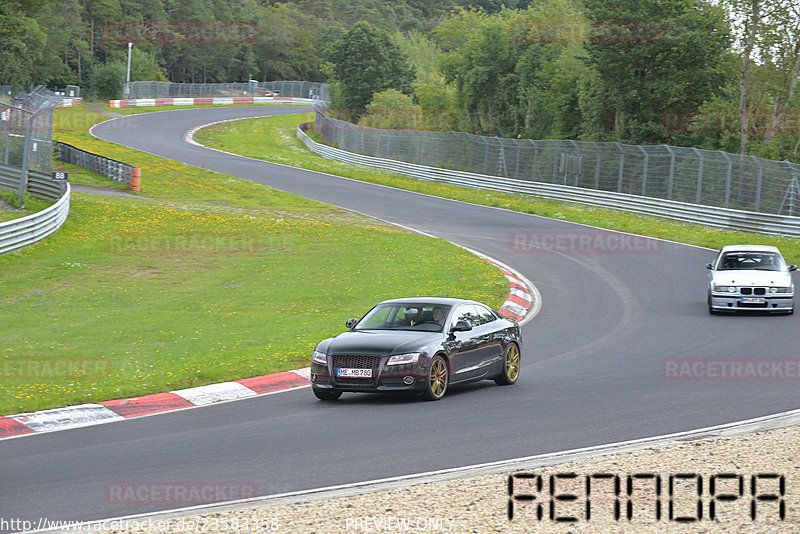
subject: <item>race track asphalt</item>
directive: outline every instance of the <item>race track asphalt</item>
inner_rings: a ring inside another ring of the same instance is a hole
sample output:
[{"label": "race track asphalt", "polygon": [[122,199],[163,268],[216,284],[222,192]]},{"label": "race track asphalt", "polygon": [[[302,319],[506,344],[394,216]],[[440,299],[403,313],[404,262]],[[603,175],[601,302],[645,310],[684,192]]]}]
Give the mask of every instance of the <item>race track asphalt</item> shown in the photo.
[{"label": "race track asphalt", "polygon": [[797,357],[798,313],[793,316],[708,316],[705,300],[706,264],[713,259],[713,251],[657,241],[648,242],[643,251],[545,253],[514,248],[512,236],[589,236],[609,245],[622,236],[556,220],[442,199],[211,151],[183,141],[187,130],[215,121],[304,111],[295,107],[232,107],[181,110],[137,115],[107,122],[92,130],[98,137],[148,152],[256,182],[429,233],[494,257],[522,273],[536,285],[542,295],[543,311],[523,328],[525,343],[520,381],[511,388],[487,382],[452,390],[442,401],[430,403],[392,397],[346,394],[335,403],[318,402],[308,388],[234,402],[96,426],[0,441],[0,508],[4,517],[24,519],[91,520],[137,514],[178,507],[172,504],[117,504],[105,494],[109,484],[235,481],[256,486],[262,496],[547,453],[671,433],[767,415],[800,407],[796,380],[666,380],[661,369],[666,359],[760,359]]}]

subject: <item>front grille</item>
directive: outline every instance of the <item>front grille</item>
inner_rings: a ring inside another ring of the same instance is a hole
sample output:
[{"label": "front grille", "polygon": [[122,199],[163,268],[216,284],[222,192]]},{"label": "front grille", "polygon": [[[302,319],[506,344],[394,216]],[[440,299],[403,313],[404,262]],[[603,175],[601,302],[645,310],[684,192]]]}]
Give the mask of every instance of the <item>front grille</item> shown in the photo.
[{"label": "front grille", "polygon": [[363,384],[372,382],[378,376],[378,369],[381,357],[377,355],[333,355],[332,359],[334,371],[334,376],[336,376],[336,369],[341,368],[366,369],[371,369],[373,378],[335,377],[336,381],[341,384]]},{"label": "front grille", "polygon": [[760,287],[752,288],[748,287],[741,288],[741,295],[766,295],[766,288]]}]

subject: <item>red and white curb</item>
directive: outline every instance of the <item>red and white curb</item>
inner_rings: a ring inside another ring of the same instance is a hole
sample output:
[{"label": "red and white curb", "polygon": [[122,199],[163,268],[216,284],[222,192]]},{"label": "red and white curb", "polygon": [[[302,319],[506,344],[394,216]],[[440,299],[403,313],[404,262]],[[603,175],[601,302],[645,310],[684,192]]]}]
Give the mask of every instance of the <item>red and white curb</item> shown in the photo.
[{"label": "red and white curb", "polygon": [[92,425],[215,403],[240,399],[289,389],[310,384],[310,367],[239,380],[131,398],[114,400],[0,417],[0,439],[9,438],[28,434],[55,431]]},{"label": "red and white curb", "polygon": [[271,96],[263,97],[209,97],[187,98],[161,98],[139,99],[109,100],[109,107],[114,108],[152,106],[174,106],[211,105],[263,104],[282,103],[312,104],[321,102],[317,100],[301,98]]},{"label": "red and white curb", "polygon": [[531,318],[535,315],[532,310],[538,311],[541,298],[535,299],[532,294],[535,290],[534,286],[528,282],[522,277],[508,268],[507,266],[500,264],[495,260],[486,258],[488,262],[493,264],[499,268],[509,281],[511,285],[510,293],[506,301],[498,310],[499,313],[519,323]]}]

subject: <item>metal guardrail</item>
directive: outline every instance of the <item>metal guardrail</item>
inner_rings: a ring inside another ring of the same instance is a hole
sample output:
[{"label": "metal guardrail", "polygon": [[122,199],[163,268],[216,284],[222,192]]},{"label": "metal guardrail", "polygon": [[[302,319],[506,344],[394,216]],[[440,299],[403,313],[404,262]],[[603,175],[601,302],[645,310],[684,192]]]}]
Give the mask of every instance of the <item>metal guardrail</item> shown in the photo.
[{"label": "metal guardrail", "polygon": [[[50,175],[30,169],[27,174],[26,191],[36,197],[46,200],[58,200],[63,194],[65,190],[65,182],[59,182],[53,181]],[[21,176],[21,170],[16,168],[0,164],[0,187],[11,190],[17,190],[19,186]]]},{"label": "metal guardrail", "polygon": [[58,201],[42,211],[17,219],[0,224],[0,255],[37,242],[58,230],[66,219],[69,213],[71,189],[67,182],[64,193]]},{"label": "metal guardrail", "polygon": [[369,166],[421,179],[446,183],[459,186],[530,195],[646,214],[687,222],[759,233],[777,234],[800,237],[800,217],[775,215],[694,204],[656,198],[563,185],[499,177],[427,166],[357,154],[315,142],[304,131],[311,123],[298,125],[297,137],[312,151],[326,158],[353,164]]},{"label": "metal guardrail", "polygon": [[65,143],[57,142],[54,151],[56,158],[67,163],[74,164],[123,184],[131,185],[137,169],[129,164],[115,160],[86,151]]}]

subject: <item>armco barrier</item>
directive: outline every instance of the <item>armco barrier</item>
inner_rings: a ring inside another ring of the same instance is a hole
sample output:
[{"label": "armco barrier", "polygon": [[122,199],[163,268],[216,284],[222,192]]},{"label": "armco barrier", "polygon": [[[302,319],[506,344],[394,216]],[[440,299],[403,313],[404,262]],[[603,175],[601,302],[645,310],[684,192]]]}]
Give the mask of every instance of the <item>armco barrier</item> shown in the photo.
[{"label": "armco barrier", "polygon": [[426,166],[357,154],[315,142],[303,131],[314,123],[306,123],[298,126],[297,137],[312,151],[326,158],[349,163],[374,167],[421,179],[441,182],[461,186],[530,195],[646,214],[682,221],[744,231],[800,237],[800,217],[774,215],[693,204],[642,196],[562,185],[513,179]]},{"label": "armco barrier", "polygon": [[[65,182],[54,182],[49,175],[33,170],[29,170],[27,176],[26,191],[36,197],[47,200],[57,200],[62,197],[64,192]],[[15,191],[19,189],[21,170],[15,168],[0,164],[0,187],[10,190]]]},{"label": "armco barrier", "polygon": [[42,211],[17,219],[0,224],[0,254],[12,251],[37,242],[58,230],[66,219],[69,213],[71,189],[67,182],[64,193],[58,201]]},{"label": "armco barrier", "polygon": [[[140,177],[140,170],[131,165],[86,151],[65,143],[57,142],[54,151],[56,158],[62,161],[82,167],[92,172],[102,175],[115,181],[132,187],[134,179]],[[137,182],[136,187],[140,185]]]}]

